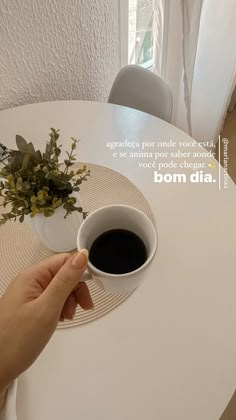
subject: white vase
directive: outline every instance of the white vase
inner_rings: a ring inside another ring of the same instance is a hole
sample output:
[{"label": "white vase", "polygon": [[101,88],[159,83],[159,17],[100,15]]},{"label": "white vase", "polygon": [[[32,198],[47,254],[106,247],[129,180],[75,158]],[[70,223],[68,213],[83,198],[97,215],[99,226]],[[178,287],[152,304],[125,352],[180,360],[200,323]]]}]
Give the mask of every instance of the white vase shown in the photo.
[{"label": "white vase", "polygon": [[[77,234],[80,226],[83,221],[83,217],[81,213],[75,211],[70,214],[65,218],[66,210],[61,206],[54,210],[55,211],[53,215],[49,217],[45,217],[43,214],[36,214],[33,218],[29,215],[25,216],[25,221],[30,224],[33,230],[37,235],[40,241],[45,245],[51,250],[55,252],[68,252],[77,248]],[[71,196],[75,196],[77,199],[76,206],[80,207],[80,201],[78,195],[71,194]]]}]

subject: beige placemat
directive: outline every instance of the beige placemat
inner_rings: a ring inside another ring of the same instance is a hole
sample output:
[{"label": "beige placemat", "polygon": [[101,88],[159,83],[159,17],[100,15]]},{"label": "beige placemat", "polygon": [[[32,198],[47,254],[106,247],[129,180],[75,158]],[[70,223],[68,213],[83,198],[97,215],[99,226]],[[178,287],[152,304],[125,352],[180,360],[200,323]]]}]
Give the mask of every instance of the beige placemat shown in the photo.
[{"label": "beige placemat", "polygon": [[[11,281],[19,271],[54,254],[41,243],[28,225],[11,221],[0,227],[0,297],[4,293]],[[103,206],[114,204],[125,204],[130,205],[142,211],[152,219],[152,215],[150,207],[141,192],[126,178],[120,174],[110,169],[101,166],[90,164],[86,164],[91,170],[91,178],[86,182],[81,185],[80,197],[84,210],[91,212]],[[74,319],[70,321],[66,321],[59,323],[58,328],[70,327],[87,323],[96,319],[104,315],[112,310],[122,303],[132,292],[120,294],[111,294],[103,291],[93,282],[89,280],[88,284],[95,308],[93,311],[85,311],[80,308],[77,309]],[[0,213],[5,211],[0,206]],[[77,163],[74,167],[80,167]]]}]

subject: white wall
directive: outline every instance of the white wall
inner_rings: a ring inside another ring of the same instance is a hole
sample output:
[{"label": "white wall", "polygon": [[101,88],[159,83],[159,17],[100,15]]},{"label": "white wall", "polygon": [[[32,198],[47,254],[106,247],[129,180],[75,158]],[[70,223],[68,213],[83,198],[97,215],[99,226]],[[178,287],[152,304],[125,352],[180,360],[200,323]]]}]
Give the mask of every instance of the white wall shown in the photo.
[{"label": "white wall", "polygon": [[119,70],[120,62],[119,39],[119,0],[0,0],[0,110],[23,104],[64,99],[76,99],[106,101],[113,80]]}]

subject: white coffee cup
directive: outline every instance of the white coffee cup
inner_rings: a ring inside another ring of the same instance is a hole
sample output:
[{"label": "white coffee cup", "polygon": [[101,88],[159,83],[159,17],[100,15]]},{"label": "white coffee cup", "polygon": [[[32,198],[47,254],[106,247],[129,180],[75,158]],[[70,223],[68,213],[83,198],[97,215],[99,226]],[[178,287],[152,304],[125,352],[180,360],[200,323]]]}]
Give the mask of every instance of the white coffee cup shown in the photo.
[{"label": "white coffee cup", "polygon": [[[133,290],[145,279],[151,262],[157,250],[157,232],[151,220],[142,212],[132,207],[124,205],[113,205],[100,208],[89,215],[79,228],[77,239],[77,246],[78,250],[85,248],[89,251],[94,241],[103,233],[112,229],[125,229],[131,231],[140,237],[143,241],[147,250],[147,259],[144,264],[134,271],[123,274],[112,274],[98,270],[89,260],[88,265],[88,271],[92,279],[103,289],[111,293],[121,293]],[[85,276],[81,280],[85,281],[89,278]]]}]

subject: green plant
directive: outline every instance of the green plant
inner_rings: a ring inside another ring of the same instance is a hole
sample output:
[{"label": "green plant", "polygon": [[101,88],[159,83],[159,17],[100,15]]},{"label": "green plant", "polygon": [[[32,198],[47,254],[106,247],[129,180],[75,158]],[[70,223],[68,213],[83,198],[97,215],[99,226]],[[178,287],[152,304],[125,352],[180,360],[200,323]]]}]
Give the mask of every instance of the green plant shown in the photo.
[{"label": "green plant", "polygon": [[16,142],[18,150],[10,150],[7,161],[1,161],[4,166],[0,171],[0,175],[4,180],[0,180],[0,194],[3,198],[3,203],[0,205],[5,208],[8,204],[11,205],[11,212],[1,214],[0,225],[2,225],[11,219],[15,221],[18,217],[20,222],[24,222],[24,216],[30,214],[33,218],[36,214],[40,213],[47,217],[52,216],[56,208],[62,205],[65,210],[65,218],[72,212],[77,211],[83,214],[83,218],[86,218],[87,214],[82,208],[76,206],[76,197],[70,197],[71,192],[80,190],[80,184],[90,176],[90,172],[85,165],[78,170],[74,171],[69,169],[73,166],[76,159],[74,153],[78,140],[71,138],[71,152],[66,152],[67,156],[63,163],[58,163],[62,145],[58,145],[59,131],[52,128],[49,134],[50,140],[47,142],[45,152],[36,151],[32,143],[27,143],[25,139],[17,134],[16,138]]}]

